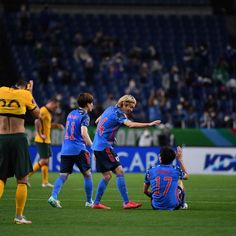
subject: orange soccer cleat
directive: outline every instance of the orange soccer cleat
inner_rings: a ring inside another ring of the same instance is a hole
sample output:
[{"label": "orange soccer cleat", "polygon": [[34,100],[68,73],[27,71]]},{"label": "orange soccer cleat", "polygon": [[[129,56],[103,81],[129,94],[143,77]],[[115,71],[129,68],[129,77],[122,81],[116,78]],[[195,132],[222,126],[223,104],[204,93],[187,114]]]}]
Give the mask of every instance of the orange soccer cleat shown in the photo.
[{"label": "orange soccer cleat", "polygon": [[143,205],[140,203],[138,203],[130,201],[128,203],[124,204],[123,205],[123,209],[132,209],[141,207]]}]

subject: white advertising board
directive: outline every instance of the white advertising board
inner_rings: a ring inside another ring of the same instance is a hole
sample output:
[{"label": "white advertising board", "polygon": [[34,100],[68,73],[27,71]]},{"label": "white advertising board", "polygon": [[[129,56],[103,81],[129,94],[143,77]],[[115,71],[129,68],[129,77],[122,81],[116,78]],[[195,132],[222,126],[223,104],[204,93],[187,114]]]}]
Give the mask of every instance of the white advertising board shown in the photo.
[{"label": "white advertising board", "polygon": [[189,148],[185,147],[183,150],[183,158],[189,173],[190,174],[221,174],[236,175],[236,148],[213,148],[209,147],[205,148]]}]

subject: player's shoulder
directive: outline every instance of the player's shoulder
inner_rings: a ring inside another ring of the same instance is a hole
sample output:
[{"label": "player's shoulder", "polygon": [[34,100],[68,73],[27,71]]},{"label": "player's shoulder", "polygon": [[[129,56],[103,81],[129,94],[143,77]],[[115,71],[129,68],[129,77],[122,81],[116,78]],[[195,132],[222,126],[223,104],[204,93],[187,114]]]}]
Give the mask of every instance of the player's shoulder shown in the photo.
[{"label": "player's shoulder", "polygon": [[148,173],[152,173],[156,171],[159,166],[159,165],[155,166],[152,166],[148,168],[146,172]]}]

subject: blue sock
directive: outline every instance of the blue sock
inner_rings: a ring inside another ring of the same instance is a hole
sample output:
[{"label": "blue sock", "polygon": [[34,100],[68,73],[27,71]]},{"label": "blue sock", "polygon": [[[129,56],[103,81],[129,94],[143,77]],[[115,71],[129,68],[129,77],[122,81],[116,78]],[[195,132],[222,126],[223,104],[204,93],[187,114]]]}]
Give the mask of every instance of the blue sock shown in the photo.
[{"label": "blue sock", "polygon": [[125,204],[129,202],[128,192],[127,189],[125,181],[124,176],[123,174],[117,174],[116,177],[116,183],[122,198]]},{"label": "blue sock", "polygon": [[86,194],[86,201],[90,203],[92,202],[93,189],[93,185],[92,176],[91,174],[88,176],[84,177],[84,187]]},{"label": "blue sock", "polygon": [[59,192],[60,193],[62,185],[63,185],[67,178],[67,176],[63,175],[59,175],[59,176],[55,182],[54,181],[54,186],[52,192],[52,197],[57,200],[58,196]]},{"label": "blue sock", "polygon": [[95,204],[99,204],[101,200],[103,193],[104,193],[108,183],[108,181],[107,181],[103,178],[102,178],[99,183],[98,186],[95,199],[94,202]]}]

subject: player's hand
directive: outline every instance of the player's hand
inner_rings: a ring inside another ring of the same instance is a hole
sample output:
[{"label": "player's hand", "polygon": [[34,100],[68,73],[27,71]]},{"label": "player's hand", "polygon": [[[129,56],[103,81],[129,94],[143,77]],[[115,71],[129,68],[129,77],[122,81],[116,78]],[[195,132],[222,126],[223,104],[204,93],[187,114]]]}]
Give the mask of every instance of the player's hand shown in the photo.
[{"label": "player's hand", "polygon": [[33,80],[30,80],[27,85],[27,88],[26,89],[30,91],[32,94],[33,88]]},{"label": "player's hand", "polygon": [[46,135],[45,134],[41,134],[40,136],[44,141],[46,139]]},{"label": "player's hand", "polygon": [[177,148],[176,155],[176,159],[178,160],[182,160],[182,149],[179,145]]},{"label": "player's hand", "polygon": [[60,124],[59,125],[58,123],[57,128],[62,129],[64,129],[64,125]]},{"label": "player's hand", "polygon": [[149,123],[149,126],[159,125],[161,122],[161,120],[156,120],[154,121]]}]

